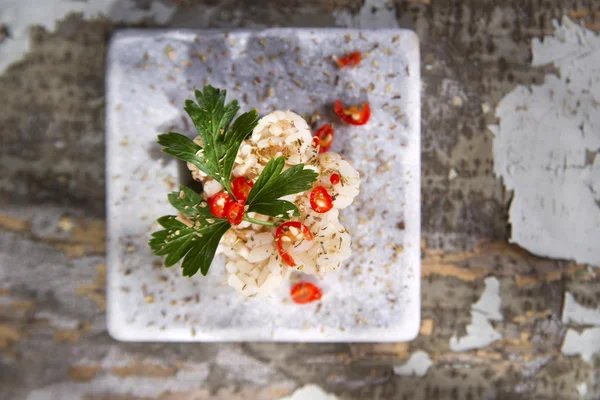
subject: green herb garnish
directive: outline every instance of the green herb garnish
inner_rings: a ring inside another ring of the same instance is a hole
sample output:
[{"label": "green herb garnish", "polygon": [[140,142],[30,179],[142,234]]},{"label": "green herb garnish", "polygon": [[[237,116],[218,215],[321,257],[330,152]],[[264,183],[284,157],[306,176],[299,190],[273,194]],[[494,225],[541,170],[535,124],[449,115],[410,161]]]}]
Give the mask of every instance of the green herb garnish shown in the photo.
[{"label": "green herb garnish", "polygon": [[285,157],[280,157],[269,161],[258,178],[248,196],[247,203],[249,207],[248,211],[275,217],[279,217],[289,219],[290,215],[290,211],[293,216],[300,216],[299,212],[296,206],[291,202],[284,200],[277,200],[281,197],[288,195],[306,191],[312,188],[312,183],[317,179],[318,175],[314,170],[306,168],[301,164],[292,167],[283,172],[282,171],[285,164]]},{"label": "green herb garnish", "polygon": [[184,109],[190,117],[199,134],[204,146],[201,147],[188,138],[180,134],[172,132],[158,136],[158,143],[166,147],[163,151],[177,158],[193,164],[199,169],[217,181],[233,196],[230,185],[230,178],[236,156],[240,146],[244,139],[250,134],[257,123],[258,116],[255,110],[247,112],[238,117],[231,127],[228,126],[239,109],[237,99],[225,104],[226,91],[207,85],[203,91],[195,90],[196,103],[191,100],[186,100]]},{"label": "green herb garnish", "polygon": [[[164,146],[163,152],[190,163],[220,183],[235,200],[231,187],[231,175],[237,153],[243,141],[252,131],[257,124],[258,116],[255,110],[244,113],[231,123],[240,108],[236,99],[226,104],[226,91],[207,85],[201,91],[195,90],[196,102],[187,99],[184,108],[196,127],[203,145],[199,145],[184,135],[174,132],[158,135],[158,143]],[[190,188],[181,185],[179,191],[168,195],[169,202],[180,212],[180,216],[166,216],[159,218],[158,222],[164,229],[153,233],[149,244],[155,255],[165,256],[165,266],[170,267],[182,259],[183,276],[193,276],[199,269],[203,276],[207,274],[215,254],[220,239],[231,226],[227,219],[213,217],[208,202]],[[285,163],[284,156],[268,162],[252,188],[246,201],[246,212],[253,212],[281,219],[288,219],[292,216],[300,216],[297,207],[291,202],[279,199],[284,196],[309,190],[318,176],[316,172],[300,164],[283,171]],[[276,222],[259,221],[245,216],[244,220],[271,226],[278,226]]]}]

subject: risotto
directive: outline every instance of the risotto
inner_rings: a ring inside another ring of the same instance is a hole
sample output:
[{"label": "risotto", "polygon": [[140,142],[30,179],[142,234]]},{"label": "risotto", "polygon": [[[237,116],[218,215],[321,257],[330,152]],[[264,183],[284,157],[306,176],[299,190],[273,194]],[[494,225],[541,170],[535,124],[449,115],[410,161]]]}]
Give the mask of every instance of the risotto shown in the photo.
[{"label": "risotto", "polygon": [[[314,139],[307,123],[302,117],[292,111],[275,111],[259,120],[251,135],[241,144],[233,170],[233,178],[242,177],[254,183],[271,158],[285,157],[285,170],[295,165],[302,164],[320,174],[312,190],[291,195],[281,198],[294,203],[301,214],[276,228],[244,221],[228,230],[221,239],[217,252],[225,256],[227,283],[240,293],[248,297],[267,296],[280,287],[283,281],[289,279],[293,270],[322,277],[338,269],[351,256],[351,238],[339,220],[339,210],[349,206],[359,193],[360,177],[358,172],[338,154],[329,152],[319,154],[319,144]],[[188,162],[193,178],[203,184],[204,190],[203,197],[208,200],[223,190],[221,185]],[[250,212],[247,216],[262,221],[268,221],[274,218]]]}]

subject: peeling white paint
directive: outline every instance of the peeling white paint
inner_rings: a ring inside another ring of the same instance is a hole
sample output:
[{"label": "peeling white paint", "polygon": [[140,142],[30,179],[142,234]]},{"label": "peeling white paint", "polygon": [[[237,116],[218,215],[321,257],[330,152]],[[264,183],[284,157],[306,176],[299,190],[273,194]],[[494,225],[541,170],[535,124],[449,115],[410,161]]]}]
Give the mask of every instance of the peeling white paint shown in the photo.
[{"label": "peeling white paint", "polygon": [[392,1],[380,0],[365,0],[365,1],[359,12],[355,16],[346,10],[334,10],[333,14],[336,25],[352,28],[360,28],[364,29],[375,28],[398,28],[399,26],[396,17],[396,10]]},{"label": "peeling white paint", "polygon": [[451,180],[452,180],[459,176],[458,175],[457,171],[453,168],[450,168],[448,175],[448,179]]},{"label": "peeling white paint", "polygon": [[433,364],[433,362],[429,355],[425,352],[421,350],[414,352],[406,363],[402,365],[394,367],[393,370],[396,375],[404,376],[408,376],[415,375],[421,377],[425,375],[429,369]]},{"label": "peeling white paint", "polygon": [[532,42],[533,66],[552,64],[559,70],[559,75],[546,75],[544,84],[529,87],[519,86],[501,100],[495,112],[501,123],[489,127],[495,134],[493,150],[495,173],[503,179],[507,189],[514,190],[509,219],[512,226],[512,241],[536,254],[557,258],[574,259],[578,262],[600,265],[600,161],[600,36],[574,23],[565,17],[560,25],[555,22],[555,35]]},{"label": "peeling white paint", "polygon": [[278,400],[336,400],[338,399],[335,395],[329,394],[319,387],[313,384],[309,384],[302,387],[296,390],[292,395],[281,398]]},{"label": "peeling white paint", "polygon": [[484,103],[481,104],[481,107],[482,113],[486,114],[490,112],[491,110],[491,108],[489,104],[484,102]]},{"label": "peeling white paint", "polygon": [[489,277],[484,280],[485,288],[479,300],[472,305],[472,311],[476,311],[482,314],[489,320],[502,321],[503,317],[500,310],[501,308],[501,298],[499,293],[500,287],[500,283],[496,277]]},{"label": "peeling white paint", "polygon": [[497,340],[502,338],[501,334],[495,330],[487,318],[476,311],[472,311],[472,323],[466,327],[467,334],[466,336],[459,338],[455,335],[452,336],[449,343],[452,350],[458,352],[485,347]]},{"label": "peeling white paint", "polygon": [[486,347],[493,342],[502,338],[501,334],[495,330],[490,321],[502,321],[503,317],[500,311],[501,303],[501,298],[499,294],[500,284],[498,280],[494,277],[485,278],[485,288],[479,300],[471,306],[472,322],[466,327],[467,335],[459,338],[454,334],[450,339],[449,345],[452,350],[457,352]]},{"label": "peeling white paint", "polygon": [[566,292],[565,297],[562,315],[562,322],[566,324],[573,322],[573,323],[585,325],[595,325],[600,326],[600,307],[593,309],[585,307],[576,302],[575,298],[571,293]]},{"label": "peeling white paint", "polygon": [[40,25],[49,31],[54,31],[56,22],[62,19],[70,13],[82,13],[83,17],[87,19],[104,16],[115,22],[138,22],[146,18],[153,19],[160,24],[169,20],[175,11],[175,7],[171,7],[160,1],[153,1],[148,9],[137,8],[132,0],[104,0],[84,1],[62,0],[45,1],[35,0],[5,0],[0,3],[0,24],[7,26],[10,36],[0,44],[0,74],[4,71],[8,65],[21,59],[29,49],[29,30],[32,25]]},{"label": "peeling white paint", "polygon": [[590,328],[585,330],[580,334],[575,330],[570,328],[567,332],[561,350],[564,355],[580,355],[584,361],[591,363],[593,357],[600,349],[600,328]]},{"label": "peeling white paint", "polygon": [[576,386],[576,389],[579,394],[582,397],[580,398],[585,398],[586,394],[587,396],[588,387],[587,383],[583,382]]}]

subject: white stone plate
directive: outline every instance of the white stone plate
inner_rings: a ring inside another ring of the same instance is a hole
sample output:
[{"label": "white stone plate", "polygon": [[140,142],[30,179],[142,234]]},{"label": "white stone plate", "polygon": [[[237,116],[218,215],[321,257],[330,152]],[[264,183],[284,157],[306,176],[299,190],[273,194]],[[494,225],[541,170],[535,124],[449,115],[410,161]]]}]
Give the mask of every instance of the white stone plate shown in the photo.
[{"label": "white stone plate", "polygon": [[[164,31],[136,30],[117,33],[112,40],[107,63],[107,109],[108,329],[113,338],[130,341],[298,341],[307,342],[356,341],[380,342],[413,340],[420,326],[420,82],[418,38],[414,32],[403,30],[271,29],[259,31]],[[153,256],[147,244],[158,217],[175,212],[167,202],[167,193],[190,177],[180,163],[161,153],[156,141],[157,134],[170,130],[193,135],[191,124],[182,110],[184,100],[193,97],[193,89],[208,83],[228,90],[228,99],[240,99],[242,111],[256,107],[262,116],[275,109],[290,109],[302,114],[320,110],[321,122],[333,122],[337,133],[332,150],[344,154],[362,174],[361,193],[353,205],[342,212],[342,222],[353,236],[353,255],[340,272],[317,282],[325,294],[321,302],[298,306],[289,300],[289,283],[270,299],[245,299],[225,284],[223,260],[216,258],[207,276],[182,277],[180,267],[164,268],[161,260]],[[336,98],[348,104],[369,101],[372,111],[371,121],[363,127],[343,125],[331,110]],[[351,51],[363,51],[364,59],[359,67],[339,70],[331,56]]]}]

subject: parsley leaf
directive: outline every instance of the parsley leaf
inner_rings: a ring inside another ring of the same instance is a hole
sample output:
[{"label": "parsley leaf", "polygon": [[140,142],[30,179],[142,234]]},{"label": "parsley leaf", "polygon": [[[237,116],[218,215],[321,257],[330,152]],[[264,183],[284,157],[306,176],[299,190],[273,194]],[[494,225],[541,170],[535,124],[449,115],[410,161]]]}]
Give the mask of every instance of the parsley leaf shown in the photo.
[{"label": "parsley leaf", "polygon": [[209,269],[215,254],[218,245],[221,238],[230,227],[230,224],[225,219],[215,219],[215,222],[198,227],[191,227],[181,222],[174,216],[165,216],[158,219],[159,224],[166,229],[153,233],[149,244],[155,255],[160,256],[166,255],[165,266],[169,267],[173,265],[183,258],[182,267],[184,276],[193,276],[199,269],[203,275],[206,275]]},{"label": "parsley leaf", "polygon": [[200,136],[203,148],[184,136],[174,133],[159,136],[159,143],[167,147],[165,152],[185,161],[193,163],[202,171],[216,180],[233,196],[230,185],[230,178],[236,156],[242,142],[252,131],[257,123],[258,115],[255,110],[247,112],[238,117],[230,127],[231,122],[239,109],[237,99],[225,104],[226,90],[218,89],[206,84],[203,91],[195,90],[196,102],[187,99],[184,109],[190,117]]},{"label": "parsley leaf", "polygon": [[210,168],[202,158],[197,155],[198,151],[202,151],[202,148],[189,138],[181,134],[174,132],[170,132],[166,134],[162,134],[158,136],[158,143],[164,147],[163,152],[181,160],[191,163],[204,172],[208,174],[207,172]]},{"label": "parsley leaf", "polygon": [[204,237],[199,239],[191,248],[187,253],[182,263],[183,273],[184,276],[193,276],[199,269],[204,276],[207,274],[215,255],[219,243],[222,237],[231,226],[226,220],[222,220],[211,225],[209,231],[206,232]]},{"label": "parsley leaf", "polygon": [[167,196],[170,204],[183,214],[189,217],[201,217],[204,219],[209,218],[213,218],[207,201],[206,201],[197,193],[193,190],[180,184],[179,191],[172,192]]},{"label": "parsley leaf", "polygon": [[284,219],[288,219],[292,216],[300,216],[299,211],[296,206],[292,202],[285,200],[271,200],[271,201],[260,203],[255,203],[250,207],[248,211],[270,216]]},{"label": "parsley leaf", "polygon": [[279,158],[270,160],[265,167],[249,193],[246,203],[249,207],[247,212],[256,212],[266,215],[276,217],[283,215],[283,218],[290,218],[289,212],[292,211],[293,215],[299,216],[299,212],[296,206],[292,203],[288,201],[278,199],[284,196],[310,190],[314,181],[318,178],[318,174],[314,170],[307,168],[302,164],[295,165],[282,172],[285,162],[284,156]]}]

